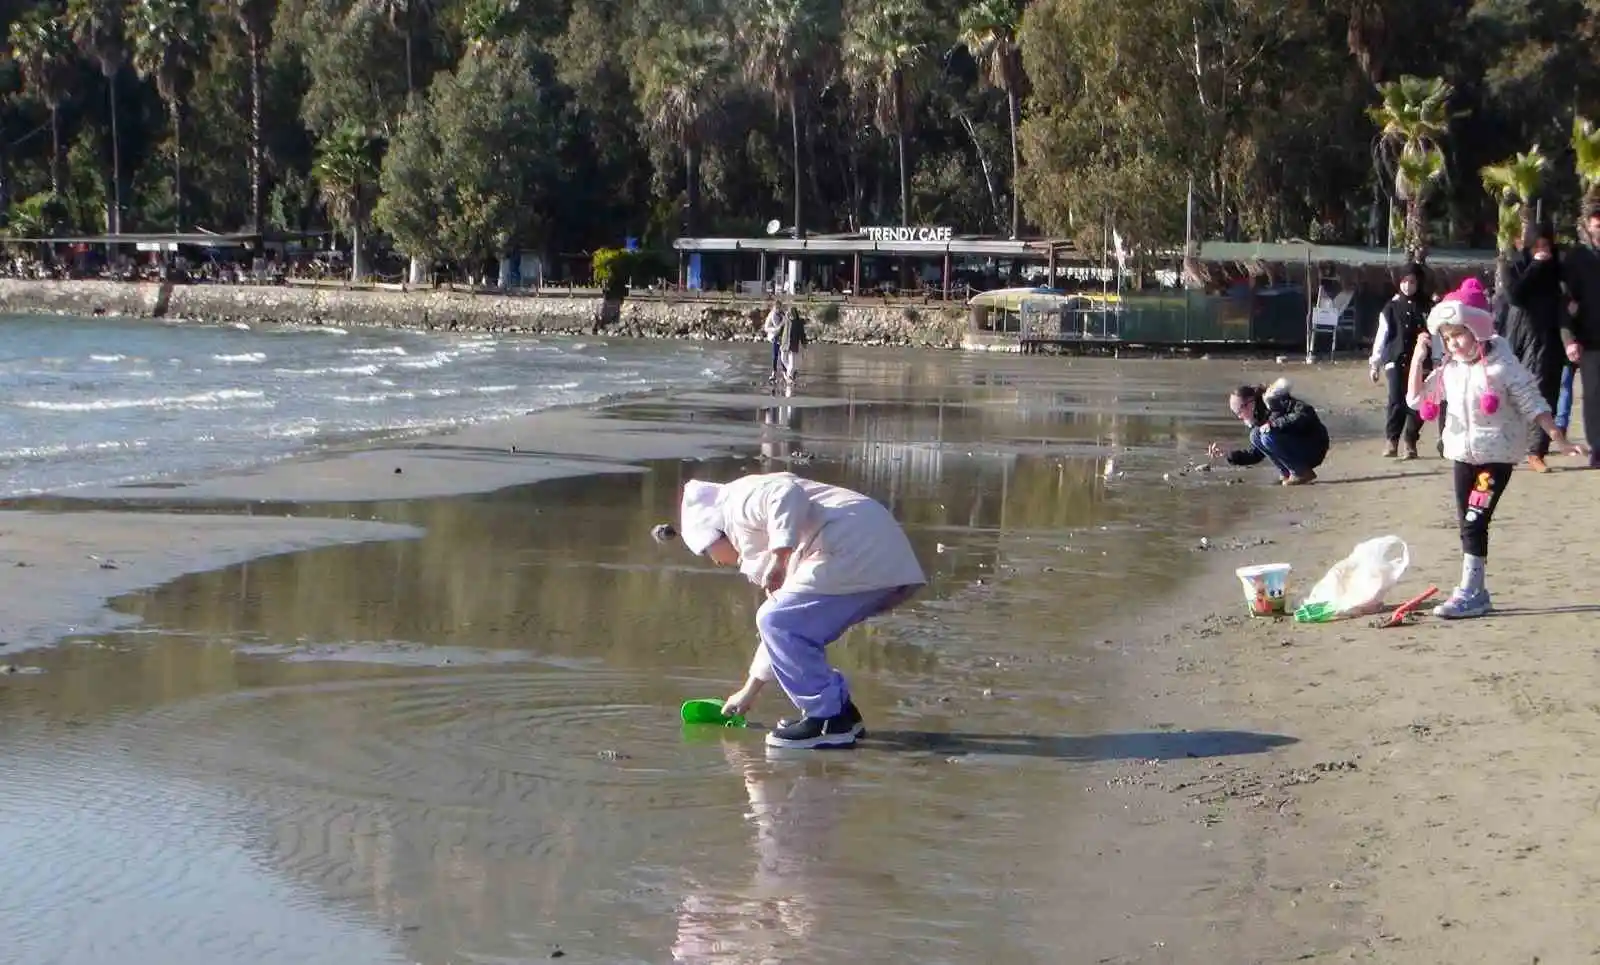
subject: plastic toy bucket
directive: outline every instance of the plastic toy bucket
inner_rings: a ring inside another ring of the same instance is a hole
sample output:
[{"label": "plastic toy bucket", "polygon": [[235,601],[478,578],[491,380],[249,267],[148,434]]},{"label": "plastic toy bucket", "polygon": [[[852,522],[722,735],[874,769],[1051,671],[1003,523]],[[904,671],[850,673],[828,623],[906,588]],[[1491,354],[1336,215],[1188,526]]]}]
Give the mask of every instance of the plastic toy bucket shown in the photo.
[{"label": "plastic toy bucket", "polygon": [[1283,616],[1286,611],[1287,587],[1288,576],[1292,568],[1290,564],[1274,563],[1239,568],[1235,572],[1241,583],[1247,608],[1252,616]]}]

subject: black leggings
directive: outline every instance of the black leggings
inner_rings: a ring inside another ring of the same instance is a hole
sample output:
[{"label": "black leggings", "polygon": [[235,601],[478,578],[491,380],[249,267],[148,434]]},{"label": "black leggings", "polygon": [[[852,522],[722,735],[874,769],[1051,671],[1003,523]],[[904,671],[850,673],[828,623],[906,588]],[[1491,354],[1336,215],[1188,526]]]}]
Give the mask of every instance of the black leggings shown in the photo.
[{"label": "black leggings", "polygon": [[1494,511],[1512,475],[1512,465],[1508,463],[1470,464],[1457,461],[1454,465],[1454,483],[1462,549],[1466,555],[1487,559],[1488,554],[1488,530]]}]

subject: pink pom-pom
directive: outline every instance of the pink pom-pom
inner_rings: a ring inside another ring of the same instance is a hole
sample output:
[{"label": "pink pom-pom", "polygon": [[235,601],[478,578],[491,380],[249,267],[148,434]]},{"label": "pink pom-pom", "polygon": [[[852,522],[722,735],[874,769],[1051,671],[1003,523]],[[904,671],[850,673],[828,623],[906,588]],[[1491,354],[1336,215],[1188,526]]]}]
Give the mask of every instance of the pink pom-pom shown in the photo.
[{"label": "pink pom-pom", "polygon": [[1494,415],[1498,410],[1500,403],[1500,399],[1497,393],[1489,391],[1480,396],[1480,405],[1482,412],[1486,415]]},{"label": "pink pom-pom", "polygon": [[1439,407],[1436,401],[1430,399],[1422,401],[1418,411],[1421,419],[1426,422],[1431,422],[1437,419],[1439,415]]}]

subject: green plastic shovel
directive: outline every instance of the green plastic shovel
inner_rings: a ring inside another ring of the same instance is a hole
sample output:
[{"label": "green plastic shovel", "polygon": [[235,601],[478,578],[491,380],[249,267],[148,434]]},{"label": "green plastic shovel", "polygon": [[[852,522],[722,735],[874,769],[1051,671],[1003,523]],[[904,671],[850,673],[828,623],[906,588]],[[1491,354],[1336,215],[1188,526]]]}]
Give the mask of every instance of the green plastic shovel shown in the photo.
[{"label": "green plastic shovel", "polygon": [[1333,604],[1326,602],[1320,602],[1304,605],[1297,609],[1293,615],[1294,623],[1320,623],[1329,622],[1334,619],[1336,612]]},{"label": "green plastic shovel", "polygon": [[681,709],[681,719],[686,724],[709,724],[728,727],[747,727],[747,722],[743,715],[725,715],[722,711],[723,701],[719,699],[691,699],[683,703]]}]

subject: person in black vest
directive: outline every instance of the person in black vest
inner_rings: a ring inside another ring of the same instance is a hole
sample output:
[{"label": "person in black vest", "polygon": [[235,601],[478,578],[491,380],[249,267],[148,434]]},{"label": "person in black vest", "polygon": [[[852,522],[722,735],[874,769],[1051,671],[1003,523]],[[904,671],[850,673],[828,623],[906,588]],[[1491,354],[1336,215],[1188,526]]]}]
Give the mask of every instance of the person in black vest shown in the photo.
[{"label": "person in black vest", "polygon": [[[1507,291],[1504,336],[1521,362],[1536,378],[1541,396],[1553,411],[1558,404],[1563,370],[1567,363],[1564,333],[1569,324],[1562,284],[1561,265],[1552,226],[1545,222],[1532,231],[1511,261]],[[1545,461],[1552,440],[1536,425],[1530,431],[1527,463],[1533,471],[1543,473],[1550,471]]]},{"label": "person in black vest", "polygon": [[1399,282],[1399,293],[1382,309],[1369,363],[1370,378],[1376,385],[1384,375],[1387,379],[1386,442],[1384,456],[1392,458],[1399,454],[1402,440],[1405,446],[1404,459],[1415,459],[1422,426],[1421,418],[1406,403],[1406,390],[1410,365],[1418,338],[1428,338],[1427,321],[1428,308],[1422,297],[1422,267],[1409,262]]}]

